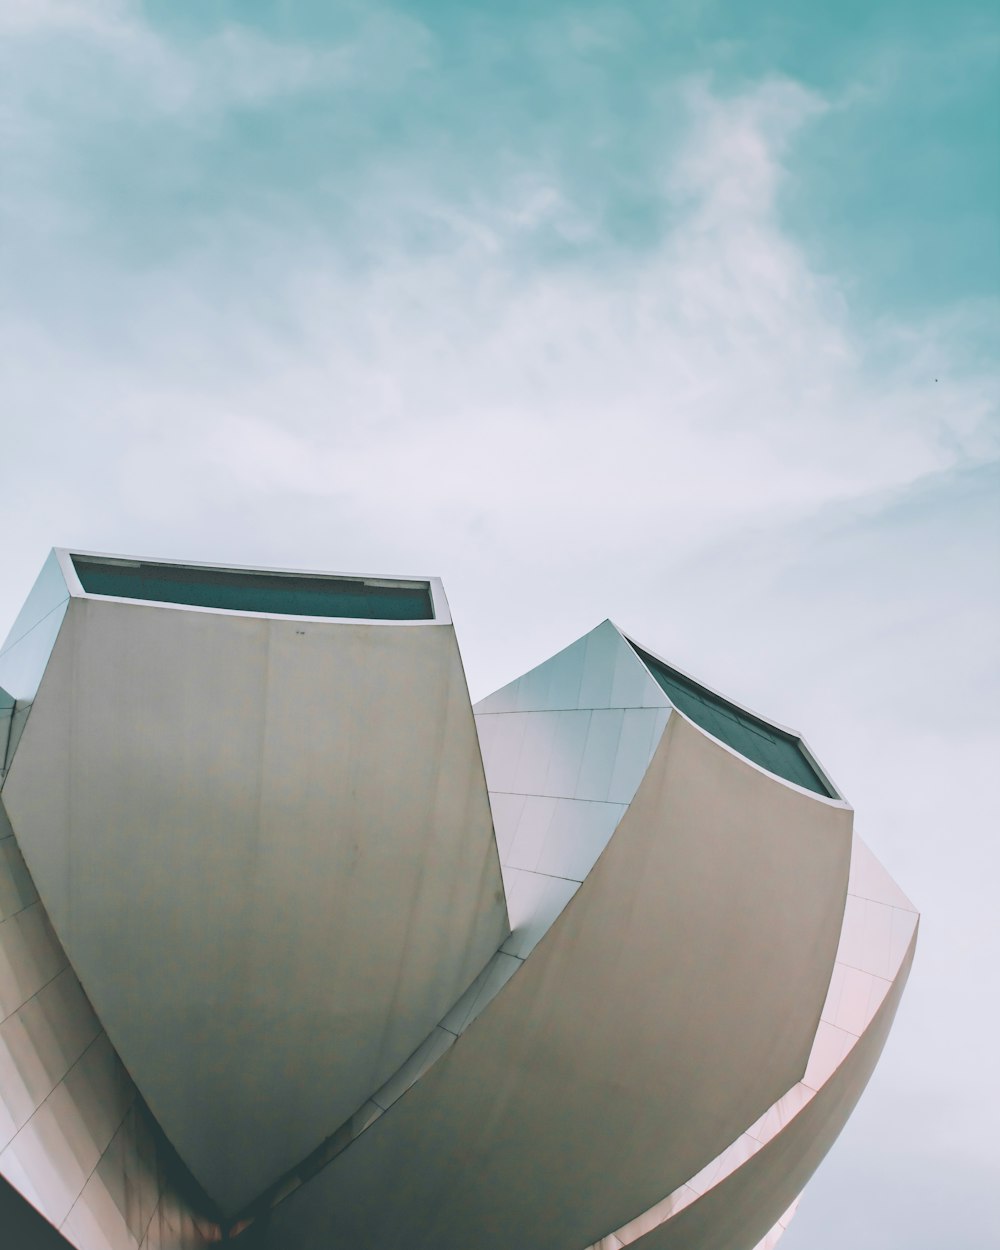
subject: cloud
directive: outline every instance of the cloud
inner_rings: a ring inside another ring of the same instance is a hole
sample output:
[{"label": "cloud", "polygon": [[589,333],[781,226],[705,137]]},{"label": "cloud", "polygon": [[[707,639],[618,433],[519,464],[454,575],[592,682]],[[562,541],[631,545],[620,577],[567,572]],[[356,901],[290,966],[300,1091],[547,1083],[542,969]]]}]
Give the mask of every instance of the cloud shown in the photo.
[{"label": "cloud", "polygon": [[65,32],[90,34],[109,39],[116,37],[129,23],[129,6],[122,0],[34,0],[29,5],[20,0],[1,0],[0,5],[0,30],[10,35],[51,35]]},{"label": "cloud", "polygon": [[[544,562],[530,535],[541,525],[553,546],[609,559],[638,535],[665,534],[665,549],[696,550],[745,525],[782,525],[997,453],[990,374],[961,360],[960,338],[946,322],[857,327],[838,284],[811,269],[808,257],[780,226],[780,201],[796,136],[825,107],[822,98],[785,79],[769,79],[738,95],[721,95],[704,79],[684,83],[677,96],[688,120],[683,143],[661,154],[660,186],[672,215],[672,229],[652,249],[590,266],[586,241],[599,232],[567,186],[525,176],[506,198],[453,203],[431,185],[378,180],[357,190],[371,201],[367,227],[345,240],[284,222],[227,216],[205,243],[165,269],[112,275],[102,315],[119,326],[121,348],[47,337],[43,326],[12,325],[14,385],[27,422],[60,429],[89,458],[95,429],[105,432],[100,473],[112,495],[122,487],[114,448],[154,448],[138,507],[159,513],[181,479],[196,510],[214,491],[261,496],[335,497],[388,542],[403,520],[428,542],[457,541],[455,518],[475,514],[507,553]],[[581,240],[574,262],[525,266],[524,241],[553,228]],[[210,253],[219,244],[229,262],[220,270]],[[424,230],[431,246],[411,245]],[[370,258],[358,268],[352,247]]]},{"label": "cloud", "polygon": [[[0,30],[9,38],[8,62],[13,70],[26,49],[40,51],[54,68],[69,61],[78,87],[90,68],[98,71],[106,90],[127,89],[133,106],[186,115],[217,113],[236,108],[258,108],[281,97],[356,88],[366,83],[373,61],[378,60],[380,86],[393,86],[410,73],[428,68],[431,51],[430,39],[421,23],[376,5],[346,11],[350,16],[339,39],[318,43],[264,34],[248,25],[231,22],[184,39],[167,35],[144,19],[140,7],[131,0],[0,0]],[[89,102],[77,100],[75,106],[87,108]]]},{"label": "cloud", "polygon": [[[821,96],[785,79],[768,78],[734,95],[701,78],[680,83],[671,107],[686,118],[677,143],[665,142],[654,175],[671,227],[646,248],[607,252],[600,221],[572,182],[526,164],[504,193],[448,195],[428,171],[375,169],[357,180],[357,218],[343,236],[318,217],[226,210],[193,245],[135,269],[100,255],[67,257],[74,285],[1,310],[8,353],[5,390],[19,427],[10,447],[9,501],[40,547],[54,536],[100,548],[141,546],[169,554],[346,568],[440,569],[469,587],[469,612],[488,617],[504,586],[550,600],[545,637],[527,633],[474,675],[485,687],[609,610],[639,624],[661,612],[664,589],[699,565],[730,561],[746,539],[746,585],[751,596],[755,572],[803,564],[801,547],[844,510],[878,510],[925,480],[987,462],[997,454],[996,370],[965,347],[987,308],[952,309],[920,323],[860,321],[839,283],[817,270],[781,221],[782,196],[794,176],[796,145],[825,106]],[[553,233],[574,240],[569,253],[545,254]],[[740,585],[741,564],[717,575]],[[510,572],[486,580],[483,562]]]}]

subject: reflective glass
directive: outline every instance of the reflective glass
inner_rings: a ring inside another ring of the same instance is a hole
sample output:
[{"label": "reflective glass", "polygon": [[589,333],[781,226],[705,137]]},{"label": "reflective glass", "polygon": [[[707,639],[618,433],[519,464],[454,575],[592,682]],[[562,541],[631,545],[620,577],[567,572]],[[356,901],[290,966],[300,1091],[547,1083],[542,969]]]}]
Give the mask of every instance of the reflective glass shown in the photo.
[{"label": "reflective glass", "polygon": [[427,584],[247,571],[206,568],[73,556],[73,563],[85,592],[90,594],[221,609],[285,615],[361,619],[412,620],[433,620],[430,588]]},{"label": "reflective glass", "polygon": [[673,704],[700,727],[761,767],[804,788],[827,797],[836,797],[820,776],[802,749],[798,738],[774,727],[731,704],[668,667],[633,644],[634,648]]}]

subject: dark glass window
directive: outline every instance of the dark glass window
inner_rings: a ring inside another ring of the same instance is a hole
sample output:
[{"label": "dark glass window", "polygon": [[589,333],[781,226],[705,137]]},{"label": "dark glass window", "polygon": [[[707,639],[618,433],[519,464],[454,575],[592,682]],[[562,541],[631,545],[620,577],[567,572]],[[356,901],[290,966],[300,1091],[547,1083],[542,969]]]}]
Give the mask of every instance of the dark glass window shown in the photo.
[{"label": "dark glass window", "polygon": [[824,781],[803,750],[799,739],[774,727],[731,704],[680,674],[632,644],[634,649],[673,704],[699,726],[753,762],[782,778],[826,797],[837,797]]},{"label": "dark glass window", "polygon": [[111,560],[74,555],[72,560],[84,590],[89,594],[202,607],[284,615],[387,620],[429,620],[434,618],[429,584],[425,583],[396,583],[373,580],[202,568],[166,564]]}]

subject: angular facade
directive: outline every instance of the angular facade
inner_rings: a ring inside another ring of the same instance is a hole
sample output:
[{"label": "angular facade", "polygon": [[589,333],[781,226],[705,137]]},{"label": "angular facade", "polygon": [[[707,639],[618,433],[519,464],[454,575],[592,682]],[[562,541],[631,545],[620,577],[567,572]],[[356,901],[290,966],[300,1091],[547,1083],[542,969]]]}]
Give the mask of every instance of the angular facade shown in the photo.
[{"label": "angular facade", "polygon": [[748,1250],[775,1245],[803,1186],[846,1121],[879,1056],[912,960],[918,916],[853,830],[853,813],[801,738],[699,685],[607,622],[472,709],[444,592],[436,579],[367,578],[188,565],[53,551],[0,654],[0,1201],[55,1246],[177,1248],[228,1240],[259,1248],[606,1250],[627,1246]]}]

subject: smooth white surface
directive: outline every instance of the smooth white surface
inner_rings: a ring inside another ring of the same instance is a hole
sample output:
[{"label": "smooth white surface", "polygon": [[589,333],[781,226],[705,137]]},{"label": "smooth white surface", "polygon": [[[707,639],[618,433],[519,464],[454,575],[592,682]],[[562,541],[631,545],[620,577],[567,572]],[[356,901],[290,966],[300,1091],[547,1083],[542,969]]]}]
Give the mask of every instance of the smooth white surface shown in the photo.
[{"label": "smooth white surface", "polygon": [[288,1250],[336,1243],[389,1250],[549,1248],[557,1227],[561,1244],[583,1246],[659,1199],[667,1175],[678,1185],[707,1165],[802,1076],[824,1001],[841,925],[849,862],[851,813],[770,778],[725,750],[681,717],[671,717],[640,788],[609,843],[575,895],[486,1010],[408,1092],[352,1144],[272,1212],[268,1244]]},{"label": "smooth white surface", "polygon": [[503,875],[512,932],[503,950],[524,959],[568,903],[608,843],[644,775],[664,729],[670,710],[665,696],[615,626],[607,620],[555,656],[476,705],[475,710]]},{"label": "smooth white surface", "polygon": [[108,1040],[45,917],[0,803],[0,1014],[0,1173],[80,1250],[189,1250],[218,1239],[218,1228],[193,1213],[167,1182],[164,1164],[133,1085]]},{"label": "smooth white surface", "polygon": [[793,1201],[832,1145],[861,1095],[879,1057],[909,973],[916,937],[914,933],[897,975],[860,1037],[851,1039],[836,1067],[828,1072],[815,1091],[806,1087],[804,1082],[789,1094],[786,1116],[774,1119],[774,1111],[750,1131],[753,1135],[770,1134],[766,1141],[746,1140],[734,1152],[738,1165],[724,1175],[718,1163],[699,1180],[707,1184],[700,1194],[688,1187],[668,1218],[660,1220],[630,1244],[637,1250],[685,1250],[710,1243],[716,1250],[744,1250],[758,1238],[774,1240],[784,1229],[767,1226],[775,1209]]},{"label": "smooth white surface", "polygon": [[[917,928],[917,913],[857,834],[853,835],[848,893],[836,961],[805,1074],[798,1082],[721,1154],[697,1174],[658,1203],[588,1250],[604,1250],[631,1245],[662,1225],[735,1172],[755,1153],[791,1126],[795,1118],[831,1078],[872,1023],[897,977],[905,976],[900,967]],[[794,1204],[754,1250],[775,1246],[794,1211]]]},{"label": "smooth white surface", "polygon": [[96,598],[73,598],[4,790],[8,811],[38,888],[99,1016],[168,1136],[211,1195],[228,1211],[239,1209],[320,1143],[403,1063],[491,958],[509,930],[474,721],[452,627],[438,622],[401,630],[392,623],[336,623],[139,605]]},{"label": "smooth white surface", "polygon": [[64,579],[57,553],[53,551],[46,560],[34,585],[0,649],[0,686],[18,701],[29,701],[33,699],[64,617],[70,594]]}]

